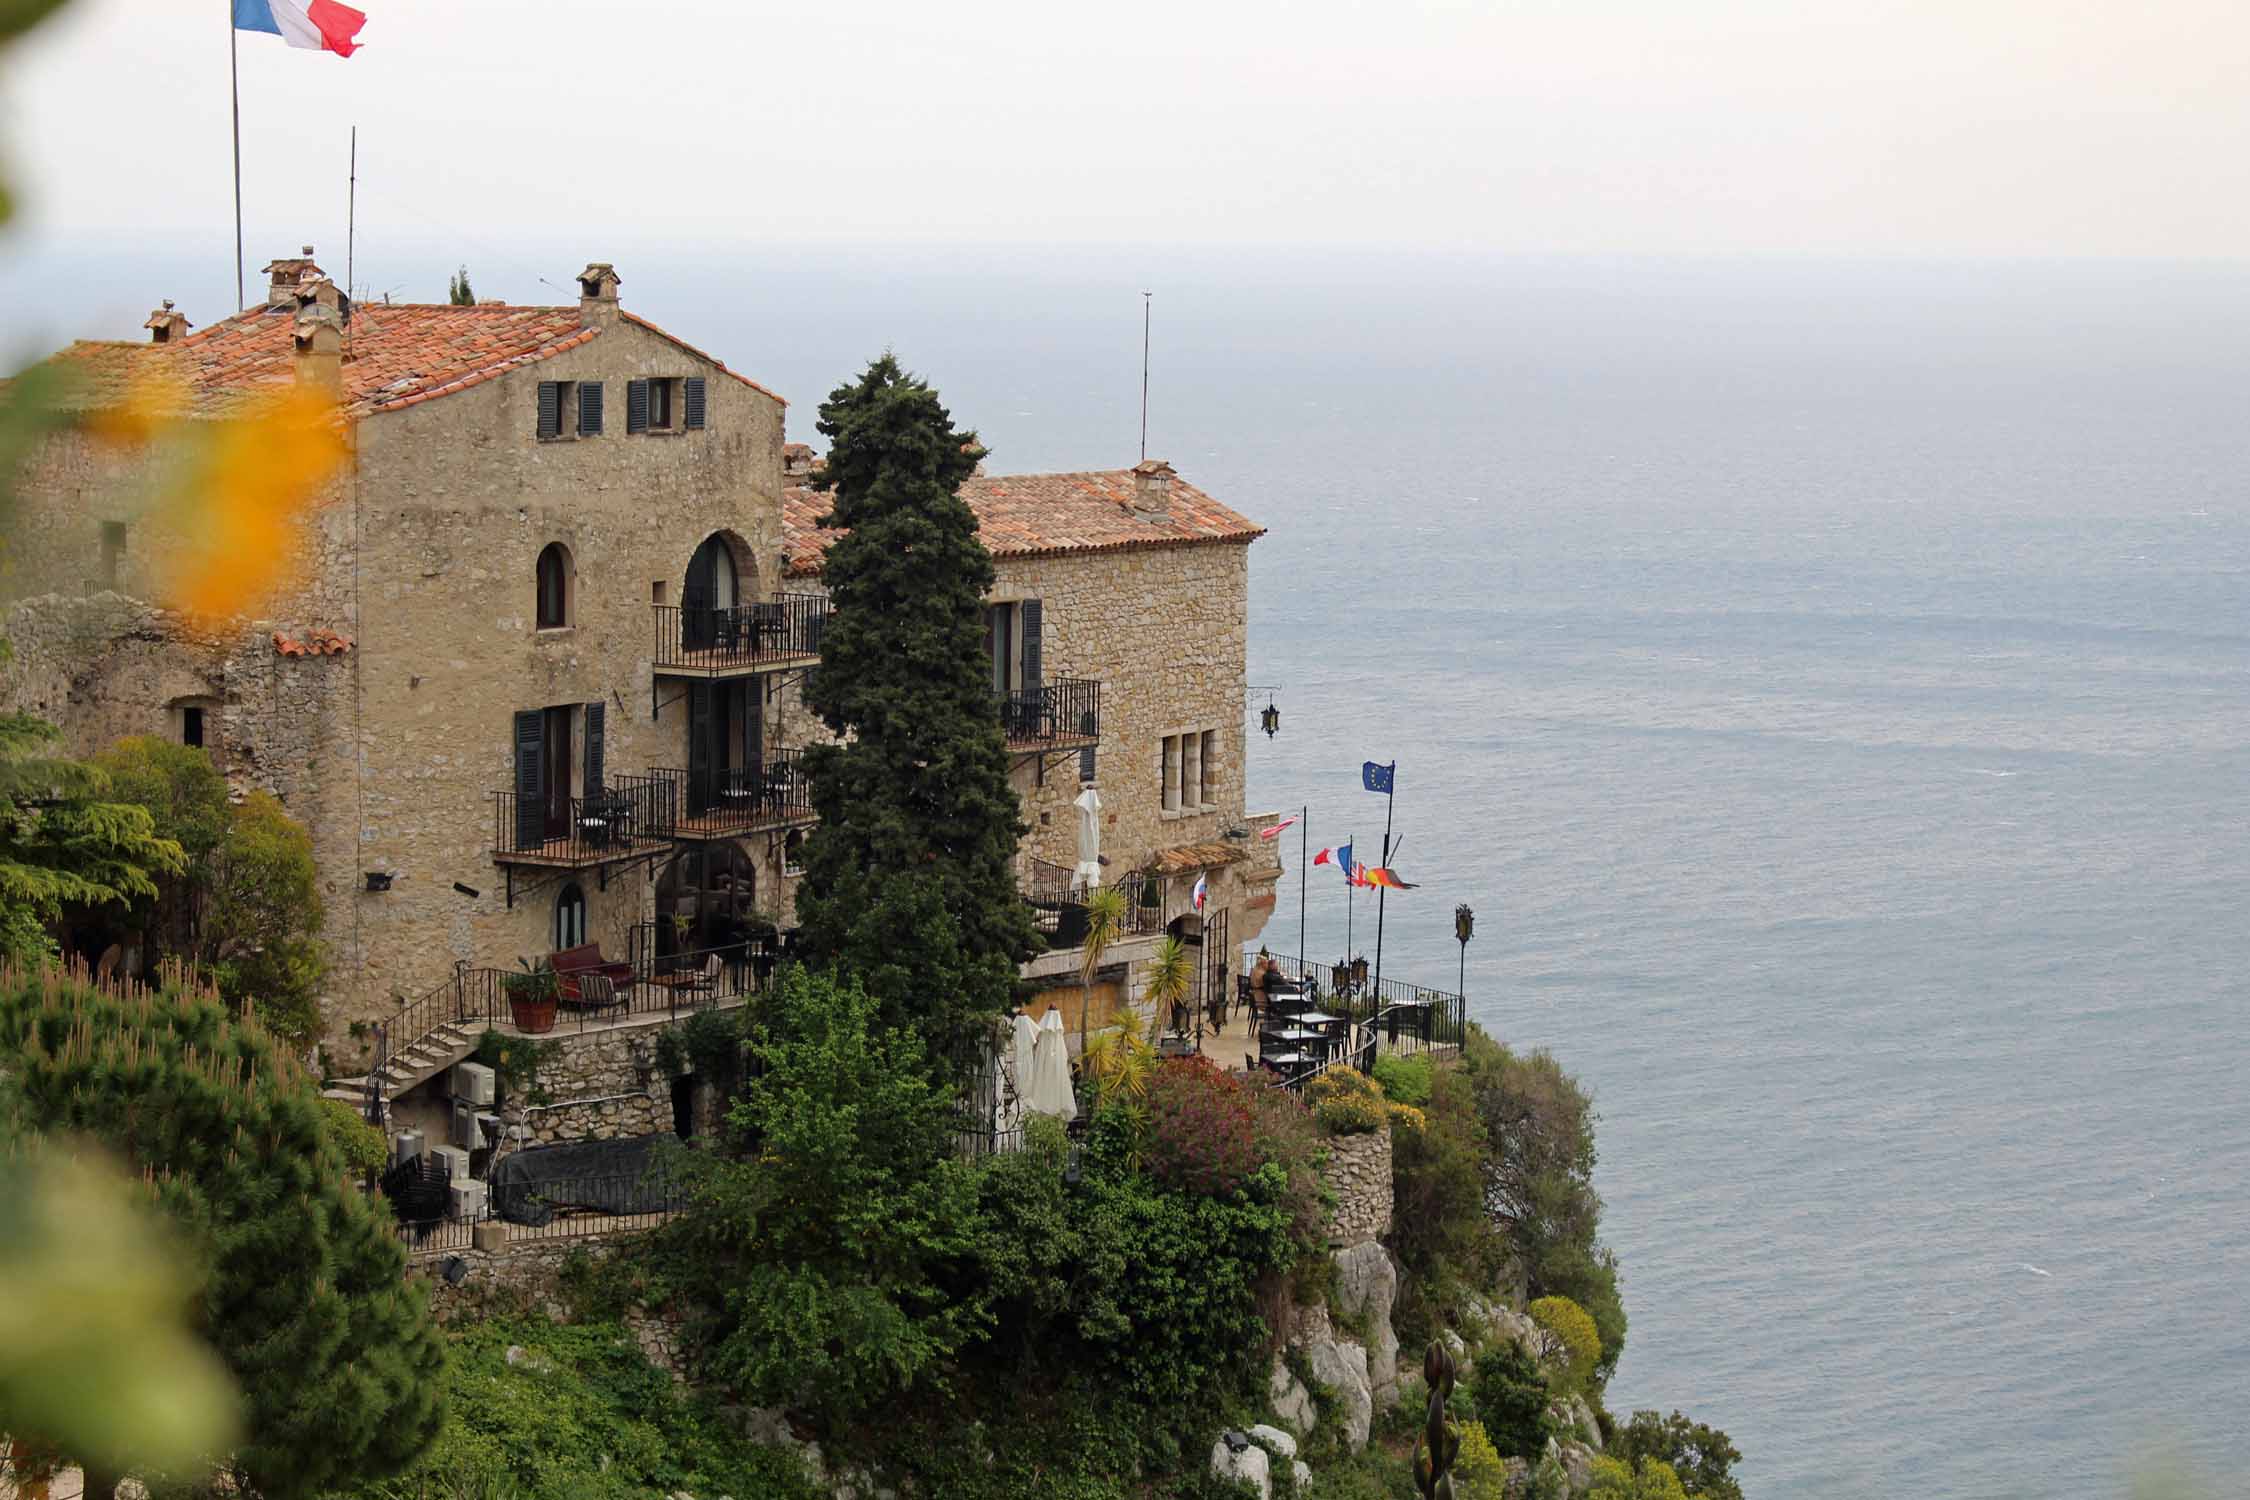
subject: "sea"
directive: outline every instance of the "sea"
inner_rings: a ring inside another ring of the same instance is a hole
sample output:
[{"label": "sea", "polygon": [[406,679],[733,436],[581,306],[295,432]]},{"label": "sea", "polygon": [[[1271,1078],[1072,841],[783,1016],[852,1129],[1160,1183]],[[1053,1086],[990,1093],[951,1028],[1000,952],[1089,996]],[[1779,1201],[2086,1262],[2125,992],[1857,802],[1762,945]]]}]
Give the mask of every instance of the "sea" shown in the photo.
[{"label": "sea", "polygon": [[[362,246],[362,280],[430,298],[464,258],[484,296],[559,301],[586,258],[616,260],[626,303],[789,397],[791,436],[812,441],[819,398],[885,348],[935,383],[1002,472],[1128,466],[1145,450],[1270,530],[1252,551],[1249,677],[1281,728],[1249,736],[1252,807],[1306,812],[1309,845],[1377,850],[1389,819],[1400,876],[1381,913],[1384,975],[1465,991],[1472,1015],[1514,1047],[1550,1049],[1596,1098],[1604,1238],[1620,1257],[1631,1332],[1608,1405],[1685,1412],[1732,1435],[1753,1498],[2114,1496],[2157,1472],[2200,1474],[2202,1495],[2241,1495],[2250,1449],[2250,267],[2180,263],[1563,260],[1481,253],[1099,247],[540,245],[528,240]],[[7,347],[96,332],[129,337],[160,294],[202,321],[232,291],[223,238],[134,248],[16,247],[73,293],[0,320]],[[1377,910],[1324,867],[1301,873],[1294,830],[1268,947],[1329,959],[1375,946]],[[1397,764],[1393,800],[1362,789],[1367,760]]]}]

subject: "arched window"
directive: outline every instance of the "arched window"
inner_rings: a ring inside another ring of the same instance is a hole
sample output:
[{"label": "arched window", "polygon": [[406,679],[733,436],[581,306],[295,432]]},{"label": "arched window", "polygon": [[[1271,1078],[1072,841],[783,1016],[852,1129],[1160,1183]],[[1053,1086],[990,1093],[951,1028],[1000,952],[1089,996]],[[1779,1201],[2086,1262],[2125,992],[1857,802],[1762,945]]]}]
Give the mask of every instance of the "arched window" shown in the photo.
[{"label": "arched window", "polygon": [[575,883],[567,883],[559,890],[555,908],[553,949],[557,952],[582,945],[586,940],[586,903],[582,888]]},{"label": "arched window", "polygon": [[561,543],[550,543],[539,555],[537,566],[537,629],[559,628],[568,624],[570,557],[567,549]]}]

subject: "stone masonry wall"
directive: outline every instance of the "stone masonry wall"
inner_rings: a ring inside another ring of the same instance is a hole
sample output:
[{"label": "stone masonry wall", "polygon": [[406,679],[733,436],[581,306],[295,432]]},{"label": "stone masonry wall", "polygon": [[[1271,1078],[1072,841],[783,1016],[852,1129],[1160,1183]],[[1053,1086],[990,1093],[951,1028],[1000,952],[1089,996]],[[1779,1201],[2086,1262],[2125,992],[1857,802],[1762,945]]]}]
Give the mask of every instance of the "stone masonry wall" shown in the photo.
[{"label": "stone masonry wall", "polygon": [[1320,1174],[1337,1199],[1330,1219],[1329,1238],[1332,1246],[1343,1248],[1374,1241],[1390,1232],[1393,1211],[1392,1134],[1388,1125],[1376,1133],[1332,1137],[1325,1142],[1330,1154]]},{"label": "stone masonry wall", "polygon": [[558,1055],[540,1070],[540,1085],[554,1103],[530,1108],[525,1123],[533,1131],[536,1143],[641,1136],[673,1128],[668,1078],[653,1066],[645,1074],[635,1060],[635,1049],[652,1061],[656,1038],[667,1022],[584,1033],[556,1032],[540,1040],[555,1043]]}]

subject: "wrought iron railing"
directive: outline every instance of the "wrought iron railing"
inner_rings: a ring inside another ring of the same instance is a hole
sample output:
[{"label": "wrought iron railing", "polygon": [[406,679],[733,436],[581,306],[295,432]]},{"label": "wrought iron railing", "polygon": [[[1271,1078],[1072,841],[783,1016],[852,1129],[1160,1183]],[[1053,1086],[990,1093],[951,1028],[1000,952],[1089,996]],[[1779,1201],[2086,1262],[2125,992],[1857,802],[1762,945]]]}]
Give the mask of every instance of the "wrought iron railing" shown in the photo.
[{"label": "wrought iron railing", "polygon": [[801,764],[801,747],[765,750],[752,765],[732,768],[699,768],[651,767],[643,779],[653,787],[648,799],[658,821],[658,836],[689,839],[736,835],[756,829],[812,819],[812,785]]},{"label": "wrought iron railing", "polygon": [[590,866],[647,853],[647,841],[664,836],[656,829],[663,810],[646,778],[618,777],[611,786],[590,795],[558,799],[524,796],[514,792],[494,792],[494,854],[502,862],[574,866]]},{"label": "wrought iron railing", "polygon": [[[1087,932],[1088,891],[1078,885],[1073,869],[1027,855],[1019,871],[1019,890],[1031,908],[1051,951],[1080,946]],[[1139,872],[1131,872],[1097,889],[1115,890],[1123,896],[1123,913],[1117,937],[1142,936],[1162,928],[1161,904],[1143,905],[1141,899],[1147,882]]]},{"label": "wrought iron railing", "polygon": [[1075,747],[1095,742],[1100,736],[1101,682],[1093,680],[1057,677],[1044,684],[997,694],[997,708],[1007,741],[1014,746],[1048,746]]},{"label": "wrought iron railing", "polygon": [[454,1253],[473,1248],[478,1227],[493,1223],[504,1224],[508,1242],[558,1240],[635,1231],[656,1227],[686,1204],[686,1192],[677,1184],[655,1173],[635,1176],[614,1175],[531,1184],[489,1185],[484,1208],[473,1213],[397,1220],[397,1234],[412,1256]]},{"label": "wrought iron railing", "polygon": [[768,599],[724,607],[653,605],[656,635],[654,665],[659,670],[693,673],[752,670],[768,666],[794,665],[818,655],[832,607],[826,596],[782,593]]},{"label": "wrought iron railing", "polygon": [[[1410,1055],[1461,1043],[1467,1029],[1463,996],[1395,980],[1383,980],[1379,986],[1347,964],[1308,964],[1292,955],[1271,955],[1285,978],[1300,988],[1294,998],[1301,1005],[1334,1019],[1334,1033],[1311,1060],[1279,1068],[1278,1082],[1293,1089],[1339,1066],[1367,1068],[1381,1052]],[[1260,1059],[1269,1054],[1261,1036]]]}]

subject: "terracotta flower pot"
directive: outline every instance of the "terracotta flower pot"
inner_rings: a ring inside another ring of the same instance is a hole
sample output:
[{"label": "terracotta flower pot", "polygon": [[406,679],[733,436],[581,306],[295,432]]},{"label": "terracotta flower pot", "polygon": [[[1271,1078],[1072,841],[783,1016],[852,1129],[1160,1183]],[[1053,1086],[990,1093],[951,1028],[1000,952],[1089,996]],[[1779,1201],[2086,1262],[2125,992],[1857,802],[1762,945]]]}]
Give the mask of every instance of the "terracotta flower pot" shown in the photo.
[{"label": "terracotta flower pot", "polygon": [[553,1029],[557,1012],[557,1001],[553,996],[536,999],[510,997],[511,1018],[518,1030],[528,1034],[545,1034]]}]

